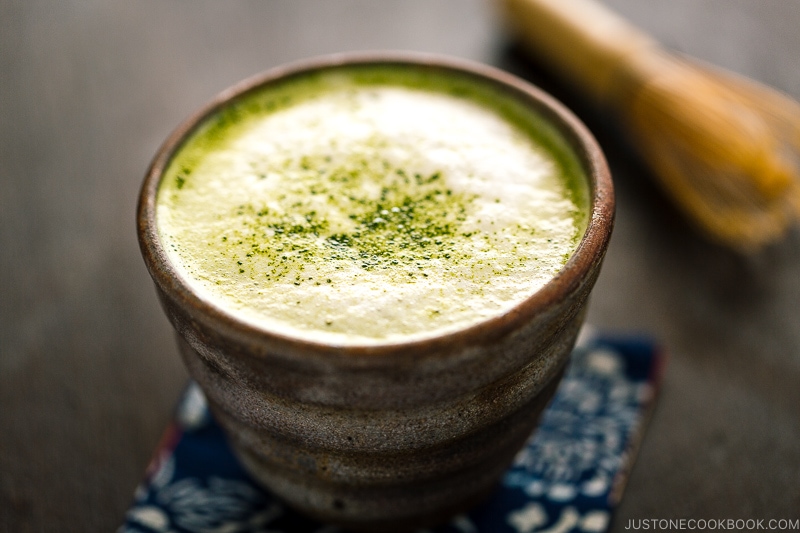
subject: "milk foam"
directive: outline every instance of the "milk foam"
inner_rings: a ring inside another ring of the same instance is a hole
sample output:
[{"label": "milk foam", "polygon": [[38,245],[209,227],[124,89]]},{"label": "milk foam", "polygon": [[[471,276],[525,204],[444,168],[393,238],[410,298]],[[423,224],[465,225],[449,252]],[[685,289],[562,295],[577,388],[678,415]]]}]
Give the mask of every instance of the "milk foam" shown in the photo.
[{"label": "milk foam", "polygon": [[340,81],[274,111],[240,114],[234,122],[202,127],[173,160],[162,182],[157,203],[157,225],[171,264],[196,292],[222,309],[251,324],[279,334],[336,344],[371,344],[412,340],[453,331],[506,312],[533,294],[561,269],[585,230],[585,206],[565,178],[563,164],[529,134],[485,104],[443,92],[396,85],[344,84]]}]

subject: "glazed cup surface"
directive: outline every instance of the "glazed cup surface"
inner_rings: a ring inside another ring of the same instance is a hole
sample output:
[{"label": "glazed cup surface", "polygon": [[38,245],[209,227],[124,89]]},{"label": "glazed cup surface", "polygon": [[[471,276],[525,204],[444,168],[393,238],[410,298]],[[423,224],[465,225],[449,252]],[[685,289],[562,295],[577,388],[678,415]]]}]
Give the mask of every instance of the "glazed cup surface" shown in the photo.
[{"label": "glazed cup surface", "polygon": [[[162,146],[146,175],[139,201],[137,219],[140,248],[164,309],[177,334],[180,352],[192,377],[203,388],[214,416],[226,432],[236,454],[254,477],[292,506],[322,520],[361,530],[402,530],[434,524],[468,508],[489,494],[526,440],[558,384],[584,316],[586,302],[599,272],[613,227],[614,201],[609,171],[598,145],[583,125],[560,104],[531,85],[496,69],[446,58],[404,54],[378,53],[327,57],[276,69],[241,83],[224,92],[177,129]],[[487,84],[531,107],[557,129],[576,153],[589,181],[590,211],[586,233],[563,269],[540,290],[505,314],[452,333],[415,341],[359,346],[330,345],[282,335],[254,327],[225,312],[196,294],[171,265],[158,236],[155,213],[159,182],[172,157],[203,120],[227,104],[260,87],[312,71],[356,64],[393,66],[469,76],[477,83]]]}]

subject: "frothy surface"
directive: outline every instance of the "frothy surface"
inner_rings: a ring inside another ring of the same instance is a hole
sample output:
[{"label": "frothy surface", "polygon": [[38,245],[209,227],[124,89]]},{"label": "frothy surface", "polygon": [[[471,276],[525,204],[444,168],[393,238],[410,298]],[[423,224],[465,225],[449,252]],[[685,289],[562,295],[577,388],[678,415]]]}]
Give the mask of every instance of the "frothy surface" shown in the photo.
[{"label": "frothy surface", "polygon": [[454,330],[503,313],[533,294],[562,268],[585,230],[586,192],[571,173],[578,167],[565,148],[555,154],[553,133],[530,134],[543,124],[534,116],[517,116],[512,120],[482,99],[445,84],[421,89],[409,83],[363,82],[339,74],[314,78],[252,95],[229,110],[218,114],[199,129],[171,162],[160,188],[157,203],[157,226],[170,259],[184,279],[207,300],[245,321],[280,334],[338,344],[370,344],[418,339]]}]

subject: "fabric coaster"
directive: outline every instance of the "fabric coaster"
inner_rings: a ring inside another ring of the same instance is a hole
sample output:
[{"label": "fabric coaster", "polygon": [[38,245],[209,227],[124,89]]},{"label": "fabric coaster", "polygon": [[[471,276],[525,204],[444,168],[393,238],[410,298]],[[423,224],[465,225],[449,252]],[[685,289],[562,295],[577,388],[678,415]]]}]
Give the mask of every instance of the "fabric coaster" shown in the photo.
[{"label": "fabric coaster", "polygon": [[[610,528],[612,514],[620,499],[655,400],[666,358],[650,338],[642,337],[582,334],[567,372],[538,427],[505,476],[501,486],[487,502],[430,533],[463,533],[604,532]],[[118,533],[150,532],[233,533],[337,533],[339,528],[314,522],[287,507],[250,478],[234,457],[220,428],[209,415],[203,394],[195,384],[190,384],[178,405],[174,419],[166,431]]]}]

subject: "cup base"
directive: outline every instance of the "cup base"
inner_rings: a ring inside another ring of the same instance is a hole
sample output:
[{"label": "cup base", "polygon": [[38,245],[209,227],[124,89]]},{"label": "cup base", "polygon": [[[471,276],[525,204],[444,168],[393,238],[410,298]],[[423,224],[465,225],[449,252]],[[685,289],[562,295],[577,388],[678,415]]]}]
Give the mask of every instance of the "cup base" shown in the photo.
[{"label": "cup base", "polygon": [[[242,424],[211,404],[211,410],[225,430],[233,451],[247,471],[262,485],[292,508],[315,519],[353,531],[405,532],[444,523],[457,514],[467,511],[490,496],[518,452],[528,439],[561,380],[563,373],[562,368],[541,391],[508,418],[481,431],[463,437],[456,443],[451,442],[443,444],[455,456],[462,454],[465,460],[447,472],[429,472],[414,479],[386,479],[364,483],[363,478],[376,478],[369,472],[370,466],[378,464],[384,468],[388,465],[434,457],[440,450],[417,450],[412,453],[383,454],[379,457],[368,457],[359,474],[357,465],[350,465],[363,479],[355,479],[350,483],[332,482],[320,468],[303,473],[288,469],[274,460],[274,451],[263,447],[266,443],[262,437],[262,447],[256,448],[240,429]],[[309,461],[319,465],[330,464],[330,452],[305,450],[308,457],[317,457]]]}]

